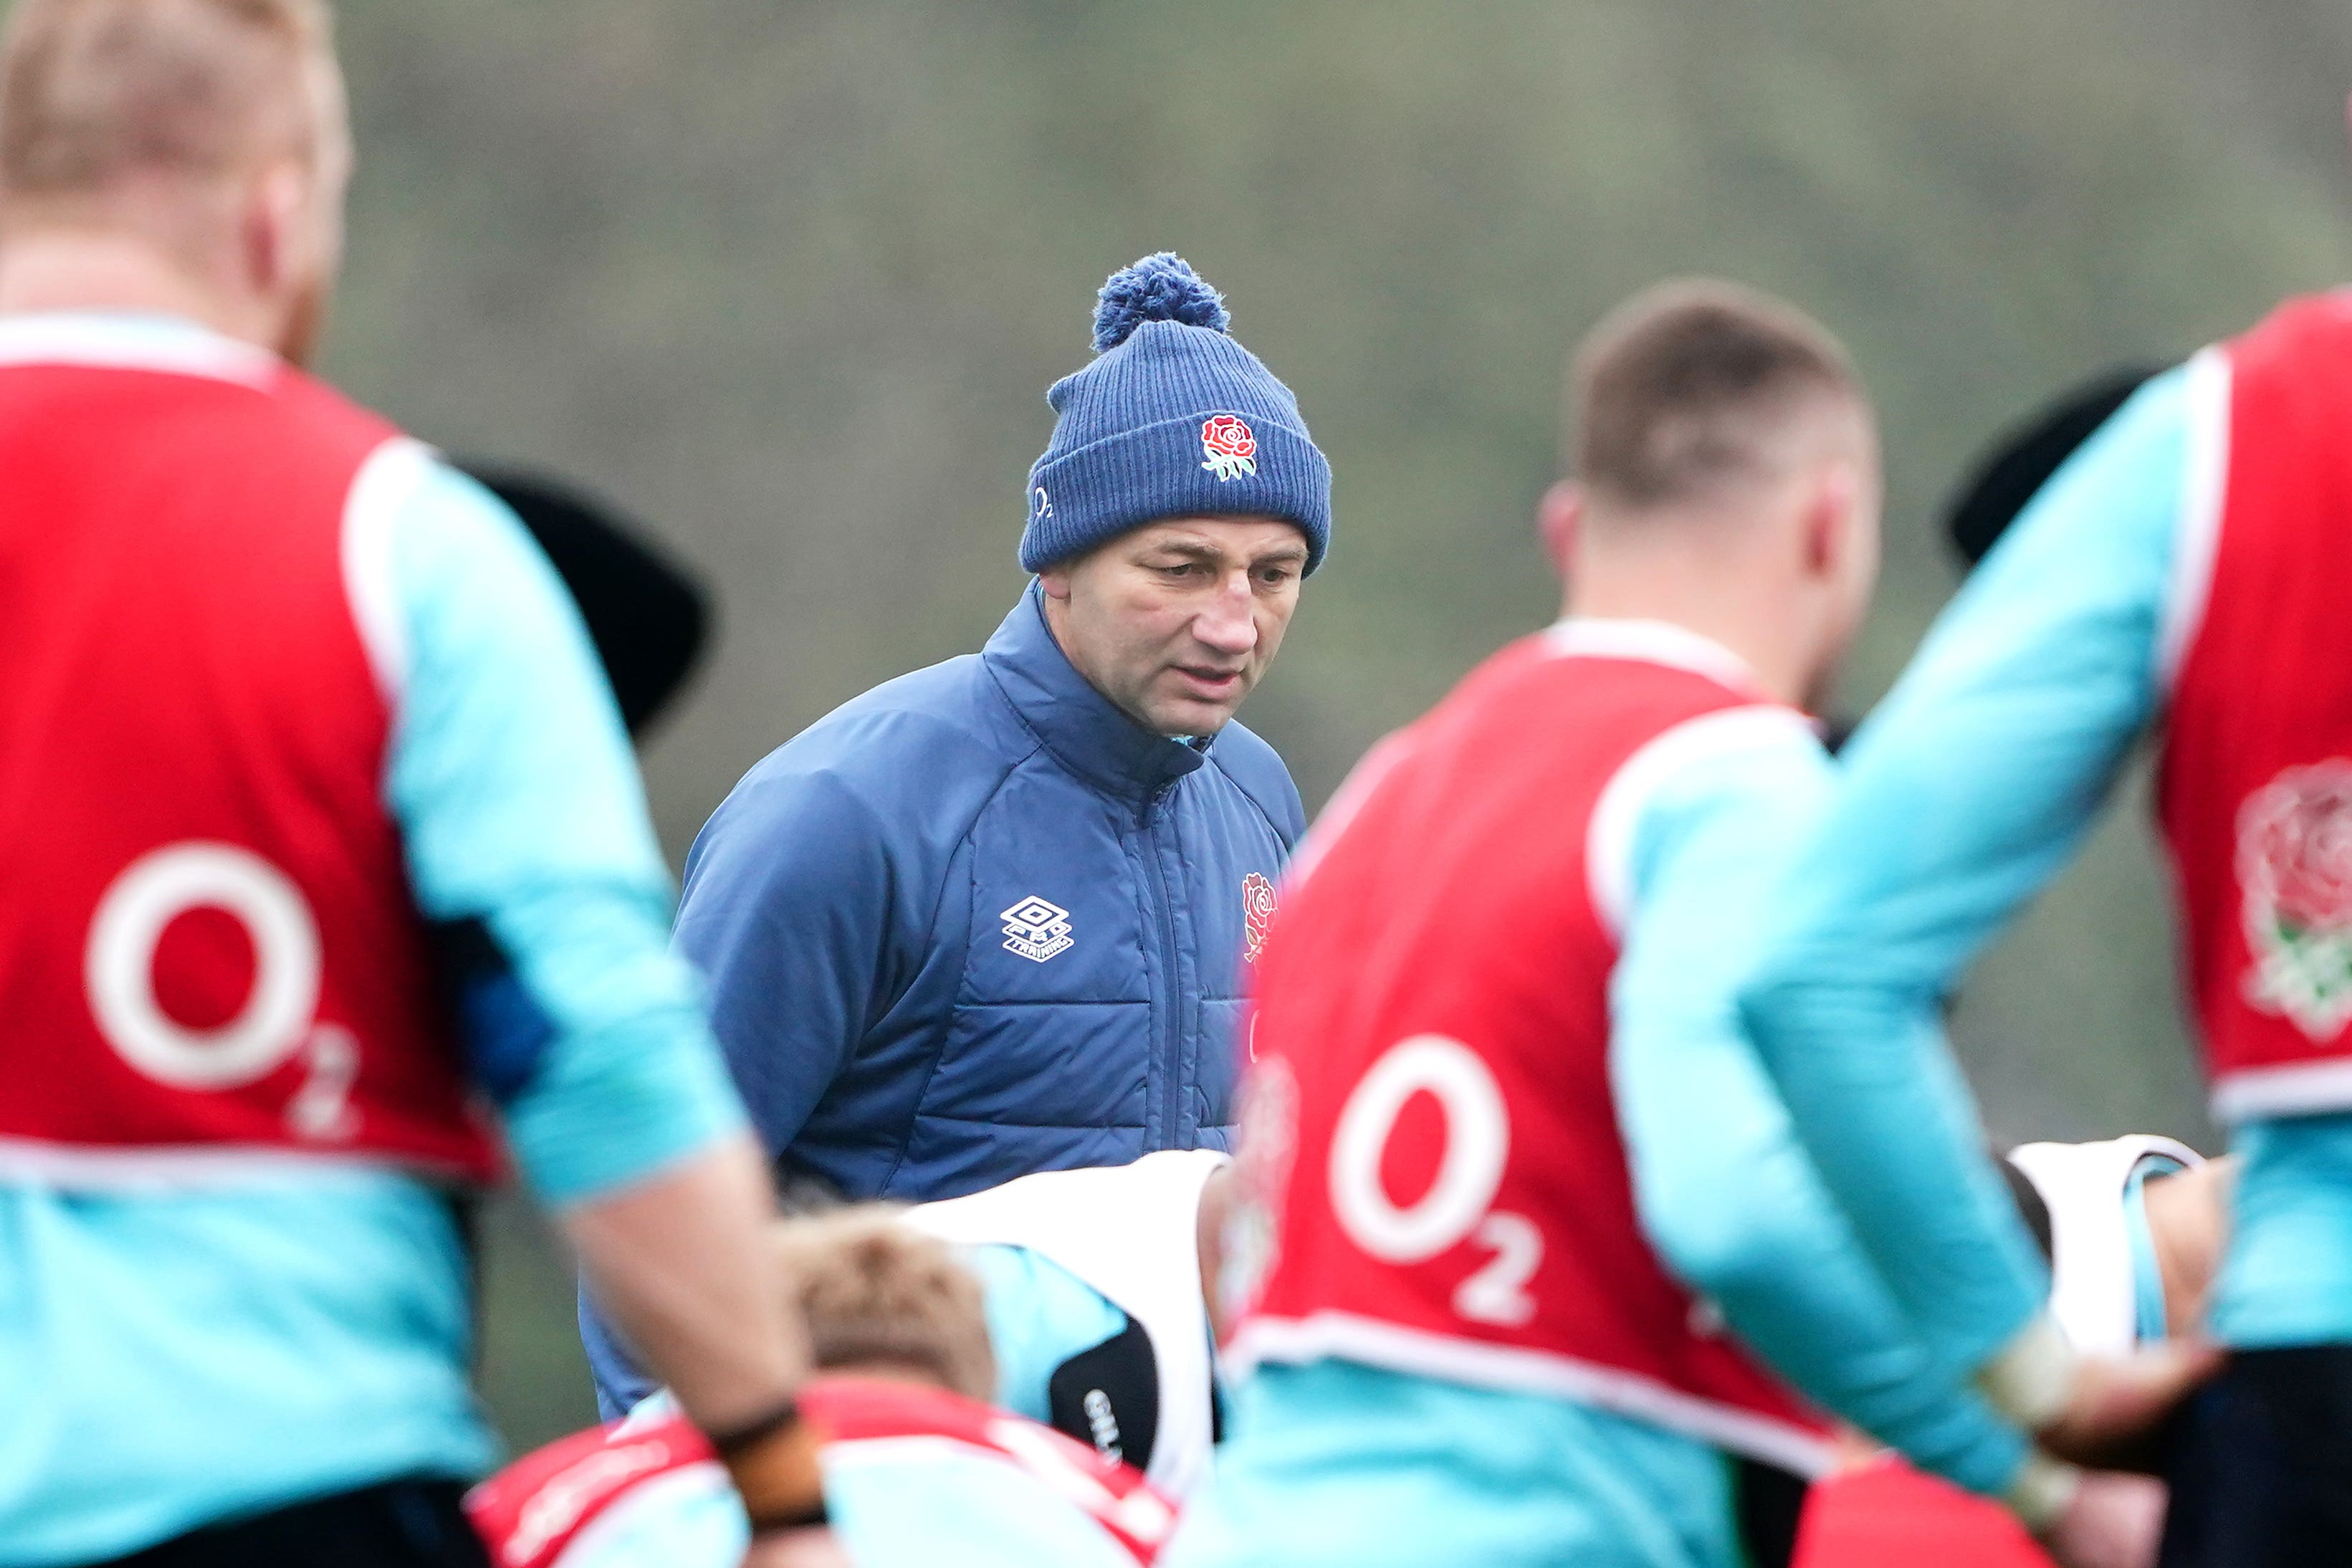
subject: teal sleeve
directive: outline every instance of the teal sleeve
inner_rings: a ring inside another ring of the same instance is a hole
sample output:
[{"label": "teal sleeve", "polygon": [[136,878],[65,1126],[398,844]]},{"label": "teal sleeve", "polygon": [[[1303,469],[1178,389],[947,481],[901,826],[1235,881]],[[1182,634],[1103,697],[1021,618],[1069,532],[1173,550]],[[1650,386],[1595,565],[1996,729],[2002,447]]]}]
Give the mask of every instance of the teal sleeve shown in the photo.
[{"label": "teal sleeve", "polygon": [[2235,1130],[2231,1143],[2243,1161],[2231,1194],[2231,1238],[2214,1292],[2210,1325],[2220,1342],[2236,1350],[2318,1344],[2352,1344],[2352,1114],[2339,1113],[2251,1121]]},{"label": "teal sleeve", "polygon": [[2146,1206],[2146,1188],[2150,1176],[2159,1178],[2178,1173],[2182,1167],[2168,1161],[2145,1161],[2128,1176],[2123,1197],[2125,1236],[2133,1290],[2136,1339],[2148,1344],[2168,1336],[2168,1316],[2161,1267]]},{"label": "teal sleeve", "polygon": [[513,514],[476,483],[436,463],[394,519],[389,571],[404,637],[386,792],[404,833],[413,895],[436,930],[478,934],[457,985],[460,1031],[473,1079],[499,1104],[517,1162],[543,1199],[559,1205],[594,1197],[668,1167],[742,1125],[742,1114],[709,1032],[692,974],[667,946],[671,892],[623,725],[576,609],[550,565]]},{"label": "teal sleeve", "polygon": [[1989,1158],[1984,1133],[1941,1026],[1941,1005],[1975,954],[2074,852],[2160,700],[2157,650],[2179,527],[2190,420],[2188,375],[2177,370],[2148,384],[2056,473],[1945,613],[1893,693],[1856,736],[1824,815],[1775,892],[1776,925],[1742,1005],[1745,1021],[1816,1165],[1904,1309],[1948,1365],[1973,1371],[2017,1332],[2044,1301],[2046,1272]]},{"label": "teal sleeve", "polygon": [[1674,1273],[1719,1309],[1742,1339],[1820,1404],[1899,1449],[1919,1465],[1981,1493],[2005,1491],[2025,1453],[2025,1440],[1927,1352],[1821,1183],[1771,1083],[1738,1026],[1736,994],[1772,913],[1771,889],[1790,846],[1811,824],[1832,790],[1831,764],[1818,744],[1793,726],[1736,750],[1694,759],[1652,793],[1634,826],[1632,914],[1612,987],[1611,1075],[1644,1229]]},{"label": "teal sleeve", "polygon": [[1049,1380],[1064,1363],[1123,1331],[1127,1314],[1068,1270],[1030,1248],[1003,1245],[971,1247],[962,1256],[982,1283],[991,1342],[998,1368],[996,1405],[1040,1423],[1051,1423]]}]

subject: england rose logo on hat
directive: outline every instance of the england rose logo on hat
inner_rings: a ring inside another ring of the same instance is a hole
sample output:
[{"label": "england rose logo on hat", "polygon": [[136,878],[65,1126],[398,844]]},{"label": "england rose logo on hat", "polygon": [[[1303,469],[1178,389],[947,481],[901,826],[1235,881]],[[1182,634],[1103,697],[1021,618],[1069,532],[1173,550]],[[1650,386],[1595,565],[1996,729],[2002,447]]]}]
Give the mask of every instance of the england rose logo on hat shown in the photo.
[{"label": "england rose logo on hat", "polygon": [[2244,930],[2255,963],[2243,989],[2248,1001],[2259,1009],[2286,1017],[2315,1040],[2330,1040],[2352,1021],[2352,763],[2333,759],[2312,766],[2291,768],[2250,797],[2240,811],[2237,860]]},{"label": "england rose logo on hat", "polygon": [[1202,441],[1205,460],[1202,466],[1213,472],[1221,483],[1246,474],[1255,477],[1256,443],[1248,425],[1237,416],[1219,413],[1203,421]]}]

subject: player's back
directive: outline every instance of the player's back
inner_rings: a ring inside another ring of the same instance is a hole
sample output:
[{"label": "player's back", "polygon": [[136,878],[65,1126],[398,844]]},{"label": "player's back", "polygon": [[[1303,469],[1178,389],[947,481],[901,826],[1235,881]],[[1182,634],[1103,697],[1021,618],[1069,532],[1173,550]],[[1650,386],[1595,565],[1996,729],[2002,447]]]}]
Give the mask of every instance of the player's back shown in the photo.
[{"label": "player's back", "polygon": [[1309,836],[1259,963],[1244,1166],[1275,1216],[1265,1282],[1230,1346],[1229,1365],[1253,1373],[1239,1392],[1234,1439],[1184,1544],[1188,1562],[1422,1561],[1433,1552],[1529,1563],[1643,1548],[1646,1562],[1715,1562],[1732,1552],[1724,1450],[1809,1470],[1822,1451],[1819,1425],[1667,1274],[1637,1215],[1610,1079],[1610,992],[1650,802],[1685,761],[1760,725],[1783,737],[1802,719],[1760,694],[1736,658],[1706,639],[1663,623],[1570,620],[1499,652],[1427,716],[1370,753]]},{"label": "player's back", "polygon": [[265,355],[212,338],[189,338],[186,362],[106,363],[104,329],[86,331],[68,358],[23,330],[0,341],[0,694],[11,719],[0,736],[0,822],[17,870],[0,900],[0,997],[20,1043],[0,1061],[0,1136],[97,1153],[128,1146],[270,1145],[384,1155],[478,1175],[488,1170],[488,1146],[467,1130],[383,784],[393,715],[387,505],[423,471],[424,454],[385,424]]},{"label": "player's back", "polygon": [[[1617,627],[1572,622],[1503,650],[1423,720],[1376,751],[1315,833],[1261,961],[1252,1043],[1269,1102],[1286,1107],[1287,1182],[1277,1182],[1276,1255],[1260,1300],[1236,1340],[1242,1357],[1298,1362],[1336,1354],[1396,1369],[1572,1397],[1652,1418],[1766,1458],[1811,1451],[1806,1416],[1692,1305],[1643,1237],[1608,1079],[1608,985],[1632,873],[1630,838],[1644,778],[1671,760],[1690,725],[1791,721],[1732,672],[1614,647]],[[1699,641],[1679,633],[1663,642],[1678,652]]]},{"label": "player's back", "polygon": [[1413,727],[1382,743],[1290,891],[1261,963],[1252,1046],[1297,1081],[1298,1164],[1280,1220],[1280,1251],[1262,1312],[1295,1321],[1324,1310],[1376,1310],[1424,1331],[1585,1356],[1641,1360],[1652,1319],[1685,1317],[1689,1307],[1642,1248],[1607,1082],[1607,981],[1615,952],[1613,868],[1594,865],[1593,845],[1616,832],[1607,795],[1627,760],[1679,722],[1752,700],[1692,670],[1636,659],[1566,657],[1540,636],[1504,649]]},{"label": "player's back", "polygon": [[383,711],[343,591],[343,520],[356,472],[393,430],[256,353],[249,361],[225,342],[208,373],[88,363],[8,363],[9,339],[0,332],[0,679],[14,721],[0,736],[0,800],[16,828],[36,810],[50,824],[158,816],[192,782],[211,790],[217,775],[275,769],[338,790],[343,774],[381,760]]},{"label": "player's back", "polygon": [[0,319],[0,830],[11,846],[12,875],[0,880],[0,1004],[11,1023],[0,1057],[0,1358],[24,1370],[0,1445],[0,1562],[105,1559],[207,1522],[388,1476],[460,1476],[480,1465],[488,1444],[465,1384],[465,1262],[447,1187],[493,1169],[436,989],[387,777],[400,705],[391,535],[431,462],[424,448],[268,355],[172,317],[52,314]]},{"label": "player's back", "polygon": [[2158,770],[2160,816],[2179,888],[2189,985],[2221,1121],[2352,1110],[2352,991],[2343,974],[2352,910],[2340,853],[2352,806],[2352,674],[2342,657],[2342,589],[2352,554],[2352,296],[2342,292],[2288,302],[2254,330],[2191,363],[2192,382],[2209,407],[2210,453],[2182,521],[2178,602],[2168,606],[2167,697]]},{"label": "player's back", "polygon": [[[1260,972],[1257,1015],[1260,1049],[1284,1036],[1313,1039],[1321,1060],[1361,1068],[1405,1030],[1457,1024],[1461,1005],[1553,1007],[1561,992],[1588,992],[1605,981],[1607,949],[1563,890],[1577,887],[1586,847],[1556,807],[1579,775],[1603,765],[1612,739],[1643,719],[1660,684],[1680,685],[1691,677],[1643,665],[1611,669],[1616,679],[1579,679],[1595,667],[1549,658],[1540,639],[1524,640],[1478,668],[1431,713],[1379,745],[1306,849],[1307,874],[1295,874]],[[1349,984],[1328,984],[1334,965],[1347,969]]]}]

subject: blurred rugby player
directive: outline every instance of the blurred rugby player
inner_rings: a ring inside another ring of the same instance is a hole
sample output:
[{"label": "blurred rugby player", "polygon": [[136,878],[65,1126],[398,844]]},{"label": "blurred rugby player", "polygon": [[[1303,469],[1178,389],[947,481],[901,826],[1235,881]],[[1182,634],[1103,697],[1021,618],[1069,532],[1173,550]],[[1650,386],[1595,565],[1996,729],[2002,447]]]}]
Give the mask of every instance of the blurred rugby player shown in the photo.
[{"label": "blurred rugby player", "polygon": [[[1151,1563],[1174,1523],[1175,1506],[1119,1457],[985,1403],[1004,1376],[991,1338],[996,1301],[987,1302],[971,1253],[920,1232],[896,1207],[866,1204],[781,1223],[772,1237],[797,1288],[796,1306],[823,1377],[803,1396],[821,1437],[827,1521],[779,1541],[778,1568],[1129,1568]],[[501,1568],[735,1568],[746,1536],[742,1515],[700,1435],[679,1423],[667,1395],[655,1394],[629,1416],[530,1454],[477,1489],[467,1504]],[[1156,1224],[1144,1227],[1155,1241],[1181,1240]]]},{"label": "blurred rugby player", "polygon": [[1423,720],[1374,748],[1309,836],[1260,965],[1244,1166],[1274,1216],[1271,1274],[1230,1349],[1251,1364],[1220,1470],[1172,1551],[1186,1564],[1602,1562],[1711,1568],[1743,1557],[1728,1454],[1808,1474],[1828,1462],[1825,1426],[1747,1347],[1839,1414],[1970,1489],[2002,1498],[2085,1560],[2103,1540],[2099,1488],[2051,1463],[1927,1352],[1854,1245],[1739,1033],[1732,1001],[1771,911],[1762,891],[1829,790],[1832,768],[1808,719],[1862,619],[1876,573],[1880,486],[1874,416],[1841,346],[1782,303],[1722,283],[1671,285],[1630,302],[1595,331],[1575,363],[1574,479],[1547,495],[1541,521],[1567,589],[1563,619],[1495,656]]},{"label": "blurred rugby player", "polygon": [[723,1451],[756,1519],[783,1523],[815,1505],[814,1469],[791,1401],[803,1359],[761,1228],[772,1209],[763,1164],[665,931],[669,895],[621,721],[571,603],[512,514],[425,449],[303,374],[339,266],[351,144],[326,9],[314,0],[18,0],[0,47],[0,829],[12,858],[0,895],[0,1352],[10,1410],[0,1428],[0,1563],[478,1563],[457,1500],[491,1449],[471,1394],[466,1197],[500,1167],[487,1104],[616,1315]]},{"label": "blurred rugby player", "polygon": [[2159,826],[2174,868],[2188,984],[2214,1110],[2243,1159],[2210,1330],[2231,1353],[2218,1382],[2193,1400],[2171,1461],[2165,1563],[2244,1567],[2352,1560],[2352,666],[2342,658],[2342,585],[2352,574],[2344,455],[2352,446],[2352,312],[2341,292],[2289,301],[2253,329],[2137,386],[2042,487],[1945,613],[1895,690],[1857,735],[1839,794],[1781,889],[1785,921],[1745,1004],[1746,1017],[1816,1160],[1890,1284],[1953,1364],[1977,1368],[2008,1407],[2036,1425],[2085,1381],[2075,1356],[2044,1314],[2042,1268],[1975,1140],[1972,1110],[1942,1035],[1937,1008],[1969,963],[2078,847],[2144,737],[2156,742]]},{"label": "blurred rugby player", "polygon": [[[915,1205],[856,1205],[824,1211],[865,1216],[833,1231],[790,1219],[778,1231],[788,1250],[803,1257],[807,1237],[856,1237],[887,1259],[913,1256],[914,1237],[951,1244],[951,1272],[974,1285],[982,1300],[993,1383],[950,1384],[1069,1436],[1141,1472],[1160,1492],[1181,1501],[1207,1473],[1221,1420],[1213,1357],[1234,1174],[1230,1159],[1215,1151],[1157,1152],[1128,1165],[1037,1173],[981,1193]],[[865,1306],[827,1295],[824,1317],[847,1337],[860,1310],[887,1319],[900,1310],[895,1294]],[[672,1408],[668,1395],[654,1393],[628,1414]],[[803,1279],[798,1288],[824,1297],[824,1281]],[[862,1252],[827,1251],[834,1260]]]}]

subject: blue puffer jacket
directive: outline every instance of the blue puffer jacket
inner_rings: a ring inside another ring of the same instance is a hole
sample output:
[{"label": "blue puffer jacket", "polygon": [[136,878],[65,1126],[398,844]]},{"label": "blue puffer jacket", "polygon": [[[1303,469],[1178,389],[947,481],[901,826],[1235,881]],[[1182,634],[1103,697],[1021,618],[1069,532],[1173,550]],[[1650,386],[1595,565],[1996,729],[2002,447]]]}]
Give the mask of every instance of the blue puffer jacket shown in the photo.
[{"label": "blue puffer jacket", "polygon": [[[888,682],[839,709],[760,762],[719,807],[691,849],[676,942],[709,980],[718,1037],[782,1177],[816,1177],[850,1196],[919,1200],[959,1196],[1034,1171],[1123,1163],[1154,1150],[1229,1146],[1246,923],[1244,881],[1275,877],[1304,827],[1297,791],[1273,749],[1237,723],[1199,748],[1141,730],[1090,686],[1054,643],[1034,584],[982,650]],[[621,1384],[593,1326],[583,1325],[606,1397]]]}]

